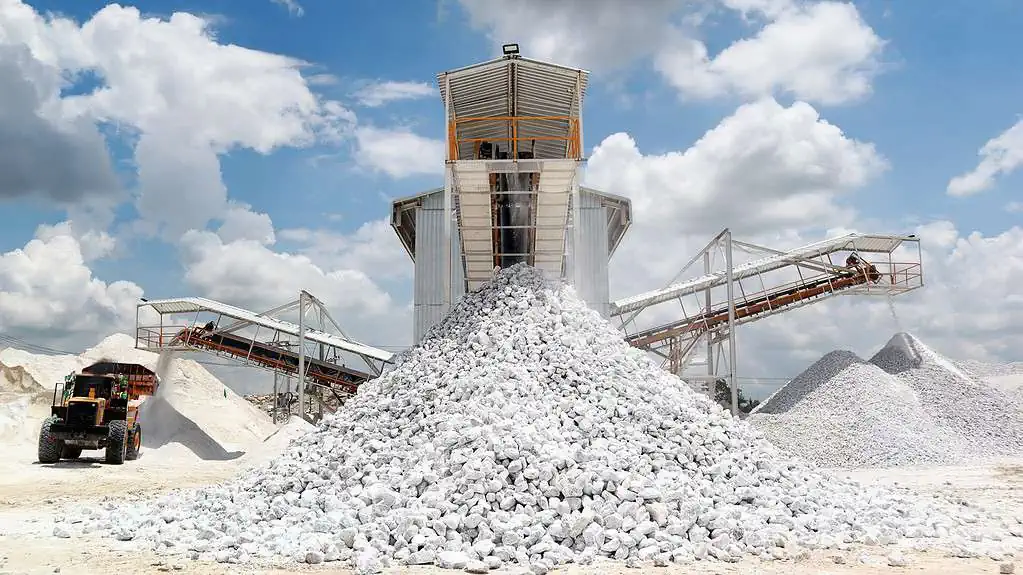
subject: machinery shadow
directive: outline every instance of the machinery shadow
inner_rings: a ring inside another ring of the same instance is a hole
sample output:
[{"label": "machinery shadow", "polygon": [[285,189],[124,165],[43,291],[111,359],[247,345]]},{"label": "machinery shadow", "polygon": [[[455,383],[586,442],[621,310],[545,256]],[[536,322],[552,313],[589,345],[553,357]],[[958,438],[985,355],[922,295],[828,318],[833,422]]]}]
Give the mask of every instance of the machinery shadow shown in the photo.
[{"label": "machinery shadow", "polygon": [[38,465],[49,468],[60,469],[79,469],[96,468],[102,465],[103,459],[99,458],[81,457],[74,460],[63,460],[53,463],[44,464],[37,461],[33,462],[33,465]]}]

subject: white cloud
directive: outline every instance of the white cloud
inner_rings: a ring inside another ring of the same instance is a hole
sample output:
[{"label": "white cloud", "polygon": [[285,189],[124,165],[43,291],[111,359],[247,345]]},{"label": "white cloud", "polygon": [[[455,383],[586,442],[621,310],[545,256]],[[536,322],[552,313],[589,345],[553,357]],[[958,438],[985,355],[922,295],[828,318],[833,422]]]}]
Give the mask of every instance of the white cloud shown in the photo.
[{"label": "white cloud", "polygon": [[1023,165],[1023,120],[1019,120],[1010,128],[998,136],[988,141],[980,150],[978,154],[981,158],[979,164],[971,171],[951,179],[947,187],[947,195],[962,197],[978,194],[991,188],[998,177],[1010,174]]},{"label": "white cloud", "polygon": [[269,247],[274,244],[276,240],[274,226],[268,214],[252,211],[251,206],[241,203],[232,203],[217,230],[217,234],[223,242],[228,243],[241,240],[250,240]]},{"label": "white cloud", "polygon": [[138,212],[156,229],[162,228],[172,238],[224,215],[228,208],[226,190],[222,182],[218,154],[237,148],[247,148],[265,154],[284,146],[307,146],[320,141],[336,141],[354,121],[354,115],[338,103],[324,100],[312,92],[301,72],[304,62],[283,56],[216,42],[208,21],[187,13],[174,13],[168,20],[144,16],[136,9],[112,4],[100,10],[80,26],[70,20],[40,15],[21,2],[8,0],[0,12],[0,43],[28,47],[35,60],[71,75],[84,71],[94,72],[104,83],[92,93],[64,98],[59,104],[62,117],[112,121],[136,136],[135,158],[139,182]]},{"label": "white cloud", "polygon": [[[585,176],[586,184],[632,198],[635,223],[617,255],[614,275],[621,280],[618,295],[651,288],[670,278],[687,257],[681,253],[677,258],[650,258],[648,250],[650,245],[671,245],[695,249],[727,225],[741,235],[773,234],[777,230],[820,229],[853,223],[856,214],[843,202],[843,196],[873,180],[887,165],[871,144],[848,139],[839,128],[823,120],[812,106],[798,102],[785,108],[770,98],[742,106],[703,136],[687,151],[645,156],[627,134],[615,134],[605,139],[591,154]],[[648,265],[651,269],[633,269]]]},{"label": "white cloud", "polygon": [[391,129],[382,129],[369,126],[361,126],[354,131],[357,145],[356,156],[356,163],[366,169],[386,174],[394,178],[401,178],[425,174],[439,174],[443,172],[445,154],[443,141],[420,136],[405,128]]},{"label": "white cloud", "polygon": [[69,220],[51,226],[44,224],[39,226],[36,232],[36,238],[44,242],[55,240],[63,236],[71,237],[76,240],[84,262],[88,262],[106,257],[112,254],[117,247],[117,240],[107,232],[102,230],[87,229],[81,234],[73,222]]},{"label": "white cloud", "polygon": [[270,0],[275,4],[282,6],[288,11],[290,15],[297,17],[302,17],[304,14],[304,8],[295,0]]},{"label": "white cloud", "polygon": [[390,224],[389,217],[363,223],[351,236],[327,230],[302,228],[280,230],[279,238],[299,244],[301,253],[309,257],[314,264],[331,269],[343,268],[363,270],[378,279],[392,279],[411,278],[413,266]]},{"label": "white cloud", "polygon": [[872,81],[879,68],[879,59],[884,43],[860,16],[854,4],[823,2],[806,6],[779,8],[780,2],[775,2],[765,9],[772,19],[756,36],[735,42],[713,57],[709,57],[705,45],[680,32],[670,44],[655,56],[655,68],[686,97],[711,98],[731,93],[752,97],[781,93],[788,93],[800,99],[828,104],[836,104],[859,99],[870,93]]},{"label": "white cloud", "polygon": [[130,281],[105,282],[93,275],[84,252],[102,250],[106,240],[92,238],[82,243],[72,234],[70,225],[66,222],[52,226],[41,226],[35,237],[22,248],[0,254],[0,331],[18,334],[37,334],[51,345],[76,348],[95,343],[97,337],[120,331],[133,333],[137,300],[144,294],[141,287]]},{"label": "white cloud", "polygon": [[437,90],[430,84],[422,82],[411,82],[383,81],[369,84],[361,88],[355,93],[355,97],[361,105],[369,107],[378,107],[391,102],[429,97],[437,95]]},{"label": "white cloud", "polygon": [[[275,251],[257,240],[243,238],[226,243],[216,233],[194,230],[185,234],[181,243],[186,282],[204,296],[252,310],[265,310],[296,299],[301,290],[307,290],[325,303],[334,316],[351,335],[370,344],[393,346],[407,344],[412,336],[407,310],[379,287],[365,270],[346,267],[324,267],[306,255]],[[374,263],[355,256],[345,261]],[[363,242],[352,241],[349,245],[358,250]],[[346,260],[342,253],[338,260]]]},{"label": "white cloud", "polygon": [[1006,212],[1011,213],[1023,213],[1023,202],[1013,201],[1006,204],[1005,208],[1004,208]]},{"label": "white cloud", "polygon": [[669,37],[675,17],[686,5],[683,0],[647,0],[641,3],[629,3],[618,0],[563,0],[556,2],[541,0],[523,0],[507,3],[496,3],[490,0],[460,0],[475,27],[486,30],[496,51],[502,43],[519,42],[524,56],[595,70],[616,69],[648,55]]},{"label": "white cloud", "polygon": [[461,0],[474,26],[486,30],[495,44],[511,41],[520,41],[525,55],[607,73],[642,58],[652,58],[657,71],[683,95],[692,98],[710,98],[732,93],[753,98],[784,92],[807,101],[831,104],[853,101],[869,94],[884,44],[851,3],[830,1],[802,3],[789,0],[719,0],[713,4],[765,21],[761,29],[751,37],[738,40],[715,55],[710,55],[698,32],[709,3],[692,3],[681,0],[652,0],[638,5],[610,0],[569,0],[554,4],[541,0],[524,0],[507,5],[478,0]]}]

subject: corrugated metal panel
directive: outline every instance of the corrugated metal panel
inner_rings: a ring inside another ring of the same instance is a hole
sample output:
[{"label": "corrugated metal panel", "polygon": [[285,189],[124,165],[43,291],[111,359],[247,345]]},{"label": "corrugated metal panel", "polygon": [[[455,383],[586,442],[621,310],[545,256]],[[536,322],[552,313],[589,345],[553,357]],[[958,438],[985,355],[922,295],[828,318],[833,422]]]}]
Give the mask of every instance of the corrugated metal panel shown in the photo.
[{"label": "corrugated metal panel", "polygon": [[608,210],[598,195],[580,189],[579,230],[580,246],[575,246],[575,266],[574,277],[577,294],[592,308],[606,318],[610,308],[608,260]]},{"label": "corrugated metal panel", "polygon": [[[429,328],[442,319],[448,311],[445,303],[444,260],[444,192],[440,191],[422,197],[422,202],[416,213],[416,252],[414,286],[414,321],[413,332],[414,341],[418,343]],[[452,225],[452,301],[457,302],[464,293],[464,271],[460,253],[460,243],[456,227]]]},{"label": "corrugated metal panel", "polygon": [[444,221],[444,192],[423,196],[420,206],[416,210],[416,258],[414,268],[414,341],[418,342],[434,322],[434,318],[444,310],[444,262],[443,257]]},{"label": "corrugated metal panel", "polygon": [[156,300],[148,302],[148,305],[161,314],[168,314],[204,311],[205,307],[196,303],[192,298],[182,298],[178,299]]}]

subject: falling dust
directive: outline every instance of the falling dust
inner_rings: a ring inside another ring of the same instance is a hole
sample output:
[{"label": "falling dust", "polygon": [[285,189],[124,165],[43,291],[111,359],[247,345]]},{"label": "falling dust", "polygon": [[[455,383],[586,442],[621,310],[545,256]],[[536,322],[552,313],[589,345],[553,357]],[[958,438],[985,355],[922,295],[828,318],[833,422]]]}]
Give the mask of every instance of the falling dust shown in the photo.
[{"label": "falling dust", "polygon": [[156,373],[159,383],[154,394],[153,399],[160,397],[164,397],[171,381],[172,368],[177,355],[175,351],[163,351],[158,358],[156,366]]},{"label": "falling dust", "polygon": [[894,298],[893,294],[889,293],[887,297],[887,302],[889,309],[891,315],[896,327],[897,332],[900,333],[906,332],[903,328],[902,324],[897,314]]},{"label": "falling dust", "polygon": [[171,381],[181,374],[175,370],[178,356],[174,351],[164,351],[158,358],[155,371],[159,379],[159,384],[154,395],[143,402],[140,408],[140,417],[145,427],[143,434],[143,446],[151,450],[156,450],[172,444],[178,444],[203,460],[229,460],[236,459],[244,455],[244,451],[230,451],[213,438],[198,424],[179,410],[180,405],[175,403],[180,400],[171,390]]}]

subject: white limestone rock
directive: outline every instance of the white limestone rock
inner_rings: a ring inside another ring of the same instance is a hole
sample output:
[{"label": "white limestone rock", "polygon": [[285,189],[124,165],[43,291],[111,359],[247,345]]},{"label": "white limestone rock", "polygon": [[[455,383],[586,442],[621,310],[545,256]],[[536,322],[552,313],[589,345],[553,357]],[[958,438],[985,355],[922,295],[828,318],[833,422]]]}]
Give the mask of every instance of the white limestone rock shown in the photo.
[{"label": "white limestone rock", "polygon": [[737,561],[748,555],[781,559],[797,557],[803,548],[829,548],[839,542],[881,546],[934,528],[936,541],[962,539],[969,548],[997,536],[1010,544],[1007,528],[982,513],[939,500],[918,498],[902,491],[859,485],[817,470],[776,450],[760,433],[657,367],[644,353],[628,346],[616,329],[581,302],[570,288],[549,285],[533,268],[518,266],[497,273],[493,282],[468,295],[416,347],[400,355],[394,368],[360,388],[359,393],[311,432],[294,440],[283,455],[220,486],[172,493],[157,500],[81,508],[64,519],[110,536],[133,532],[136,545],[165,545],[167,553],[199,559],[243,563],[305,562],[310,557],[354,567],[357,573],[378,573],[393,563],[493,569],[512,562],[537,574],[567,563],[614,559],[633,565],[700,560]]}]

